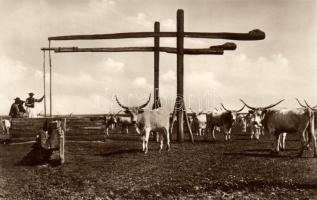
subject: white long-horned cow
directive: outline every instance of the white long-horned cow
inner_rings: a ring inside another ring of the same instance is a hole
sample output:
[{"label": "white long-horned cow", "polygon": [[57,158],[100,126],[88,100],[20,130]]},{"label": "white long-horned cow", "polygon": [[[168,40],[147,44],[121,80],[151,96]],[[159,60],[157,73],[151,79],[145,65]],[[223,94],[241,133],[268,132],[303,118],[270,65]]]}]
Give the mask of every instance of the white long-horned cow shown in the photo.
[{"label": "white long-horned cow", "polygon": [[317,157],[316,143],[316,139],[314,133],[314,112],[310,109],[305,108],[289,109],[270,109],[285,100],[282,100],[274,104],[264,107],[252,107],[248,105],[242,100],[240,99],[248,108],[254,111],[254,122],[264,127],[264,131],[268,132],[270,135],[275,136],[273,143],[272,154],[278,154],[280,149],[281,141],[282,137],[279,135],[285,135],[285,133],[291,133],[289,134],[297,133],[300,135],[302,146],[299,152],[299,156],[302,156],[304,150],[307,146],[310,141],[306,141],[305,134],[306,130],[308,131],[310,136],[309,138],[313,138],[314,142],[314,157]]},{"label": "white long-horned cow", "polygon": [[117,97],[116,98],[118,105],[124,109],[124,112],[130,115],[132,124],[134,124],[137,132],[142,134],[142,149],[146,155],[148,151],[148,144],[150,133],[151,131],[155,131],[160,133],[160,152],[163,147],[163,139],[165,134],[167,145],[167,150],[171,149],[170,148],[170,133],[169,126],[170,116],[170,112],[165,108],[161,107],[156,109],[150,110],[144,110],[143,108],[147,106],[150,101],[151,96],[150,94],[148,101],[144,104],[140,106],[133,107],[129,107],[122,105],[119,101]]},{"label": "white long-horned cow", "polygon": [[264,132],[262,124],[260,124],[255,121],[254,114],[255,114],[253,110],[249,110],[248,114],[245,116],[247,125],[245,126],[249,127],[250,131],[250,137],[251,141],[253,139],[259,140],[260,136],[260,135],[264,135]]},{"label": "white long-horned cow", "polygon": [[241,112],[244,108],[245,106],[238,110],[230,110],[225,108],[223,104],[221,104],[224,109],[224,111],[213,112],[209,113],[206,115],[207,119],[207,125],[206,129],[210,132],[212,133],[213,140],[215,140],[215,127],[222,127],[224,128],[225,138],[226,141],[231,139],[231,135],[230,137],[232,126],[236,119],[239,112]]}]

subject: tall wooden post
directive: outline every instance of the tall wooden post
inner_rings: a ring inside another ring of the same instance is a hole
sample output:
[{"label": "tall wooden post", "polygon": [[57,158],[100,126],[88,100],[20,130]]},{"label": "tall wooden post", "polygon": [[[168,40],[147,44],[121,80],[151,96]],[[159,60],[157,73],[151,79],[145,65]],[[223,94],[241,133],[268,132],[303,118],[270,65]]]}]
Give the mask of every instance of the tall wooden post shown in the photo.
[{"label": "tall wooden post", "polygon": [[[51,56],[51,51],[49,51],[49,62],[50,72],[49,70],[50,74],[49,72],[50,78],[50,117],[52,117],[52,71]],[[51,44],[51,43],[49,40],[49,49]]]},{"label": "tall wooden post", "polygon": [[[161,105],[159,95],[159,62],[160,54],[159,50],[160,44],[160,37],[156,36],[155,38],[154,36],[154,100],[152,108],[155,109],[161,107]],[[159,22],[155,22],[154,25],[154,31],[155,33],[159,33],[160,31],[160,24]]]},{"label": "tall wooden post", "polygon": [[43,82],[44,92],[44,114],[45,118],[47,113],[46,112],[46,71],[45,64],[46,66],[45,62],[45,58],[46,58],[45,54],[45,50],[43,50],[43,78],[44,84]]},{"label": "tall wooden post", "polygon": [[184,62],[183,64],[184,56],[184,11],[180,9],[178,10],[177,11],[177,95],[176,100],[177,124],[177,139],[180,143],[184,141],[184,132],[183,119],[184,119],[183,115],[184,95]]}]

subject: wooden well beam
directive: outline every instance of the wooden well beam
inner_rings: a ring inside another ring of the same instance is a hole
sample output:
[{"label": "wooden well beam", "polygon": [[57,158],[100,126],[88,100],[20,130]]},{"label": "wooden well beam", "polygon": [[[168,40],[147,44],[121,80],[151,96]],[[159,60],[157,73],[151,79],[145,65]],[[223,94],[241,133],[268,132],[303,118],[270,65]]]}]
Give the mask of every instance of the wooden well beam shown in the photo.
[{"label": "wooden well beam", "polygon": [[[169,47],[158,47],[158,50],[155,50],[155,47],[121,47],[101,48],[103,47],[97,48],[88,48],[68,47],[56,47],[54,48],[43,48],[40,50],[47,51],[53,51],[56,53],[64,53],[85,52],[154,52],[156,51],[161,52],[172,53],[177,54],[177,48]],[[195,55],[205,54],[222,55],[225,51],[221,48],[201,48],[199,49],[188,48],[184,49],[184,54]]]},{"label": "wooden well beam", "polygon": [[[162,37],[176,37],[178,33],[174,32],[161,32],[157,33],[153,32],[128,32],[124,33],[101,34],[81,35],[75,35],[59,36],[49,37],[48,40],[90,40],[111,39],[120,39],[139,38]],[[250,31],[247,33],[239,33],[217,32],[184,32],[184,37],[191,38],[202,38],[217,39],[240,40],[263,40],[265,37],[265,33],[259,29],[255,29],[255,30]]]}]

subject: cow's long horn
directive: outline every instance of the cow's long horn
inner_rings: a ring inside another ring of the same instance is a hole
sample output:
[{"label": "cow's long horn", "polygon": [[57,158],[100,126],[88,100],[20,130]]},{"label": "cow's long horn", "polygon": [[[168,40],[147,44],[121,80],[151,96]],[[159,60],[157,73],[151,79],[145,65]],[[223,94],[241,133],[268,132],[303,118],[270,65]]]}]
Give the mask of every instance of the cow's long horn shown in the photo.
[{"label": "cow's long horn", "polygon": [[224,109],[225,110],[229,112],[231,112],[231,110],[226,109],[222,103],[221,104],[221,105]]},{"label": "cow's long horn", "polygon": [[256,110],[256,108],[252,107],[247,104],[241,99],[239,100],[247,107],[252,110]]},{"label": "cow's long horn", "polygon": [[309,107],[311,110],[316,111],[317,111],[317,110],[311,107],[306,101],[305,99],[304,101],[308,108]]},{"label": "cow's long horn", "polygon": [[299,98],[295,98],[300,106],[304,108],[305,108],[307,107],[300,103],[301,102],[297,99]]},{"label": "cow's long horn", "polygon": [[272,104],[268,106],[262,108],[263,110],[271,108],[279,104],[286,99],[282,99],[284,100],[281,100],[278,102],[274,104]]},{"label": "cow's long horn", "polygon": [[151,97],[151,95],[150,93],[148,101],[144,104],[138,107],[140,109],[141,109],[147,106],[150,101]]},{"label": "cow's long horn", "polygon": [[236,111],[238,113],[242,111],[245,107],[245,105],[242,105],[244,106],[240,109]]},{"label": "cow's long horn", "polygon": [[128,109],[128,107],[122,105],[119,101],[116,95],[115,97],[117,102],[119,106],[125,109]]}]

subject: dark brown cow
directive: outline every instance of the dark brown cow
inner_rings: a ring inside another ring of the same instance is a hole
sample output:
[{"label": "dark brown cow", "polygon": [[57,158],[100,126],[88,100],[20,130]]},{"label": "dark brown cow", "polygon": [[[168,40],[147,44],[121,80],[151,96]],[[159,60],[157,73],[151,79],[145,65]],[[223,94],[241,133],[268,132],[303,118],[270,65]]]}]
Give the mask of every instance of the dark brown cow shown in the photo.
[{"label": "dark brown cow", "polygon": [[265,131],[267,131],[271,135],[275,136],[273,143],[272,154],[279,154],[280,143],[281,137],[280,139],[280,134],[291,133],[297,133],[301,136],[301,140],[302,146],[299,152],[299,156],[301,156],[304,150],[309,142],[305,140],[305,133],[307,129],[311,137],[314,141],[314,157],[317,157],[316,140],[314,133],[314,114],[312,110],[306,108],[290,109],[270,109],[285,100],[282,100],[274,104],[264,107],[252,107],[248,105],[242,100],[241,100],[248,108],[254,111],[254,119],[255,123],[263,125]]},{"label": "dark brown cow", "polygon": [[215,127],[222,127],[224,128],[225,138],[226,141],[231,139],[231,135],[230,137],[232,126],[236,119],[239,112],[241,112],[244,108],[245,106],[238,110],[229,110],[225,108],[223,104],[221,104],[225,111],[222,111],[209,113],[206,115],[207,121],[206,129],[207,131],[212,133],[213,140],[215,140]]}]

